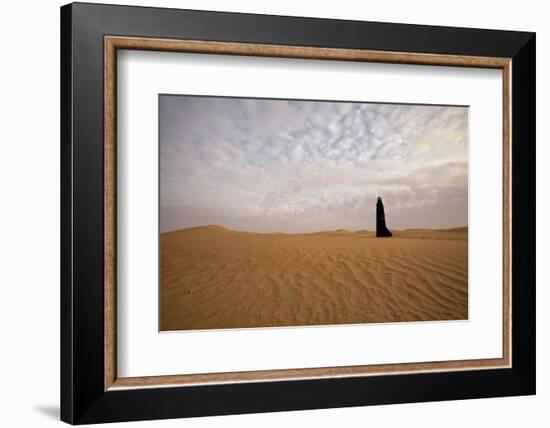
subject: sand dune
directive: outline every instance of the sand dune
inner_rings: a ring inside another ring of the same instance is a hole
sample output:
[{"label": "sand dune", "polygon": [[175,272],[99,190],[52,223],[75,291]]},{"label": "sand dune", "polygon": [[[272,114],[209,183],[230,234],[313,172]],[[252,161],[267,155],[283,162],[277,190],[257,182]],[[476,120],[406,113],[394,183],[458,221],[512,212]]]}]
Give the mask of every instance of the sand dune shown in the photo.
[{"label": "sand dune", "polygon": [[367,231],[353,232],[342,230],[304,234],[236,232],[219,226],[205,226],[161,234],[161,330],[261,327],[328,324],[466,319],[468,298],[468,251],[467,228],[440,230],[417,229],[393,232],[394,238],[376,239],[374,233]]}]

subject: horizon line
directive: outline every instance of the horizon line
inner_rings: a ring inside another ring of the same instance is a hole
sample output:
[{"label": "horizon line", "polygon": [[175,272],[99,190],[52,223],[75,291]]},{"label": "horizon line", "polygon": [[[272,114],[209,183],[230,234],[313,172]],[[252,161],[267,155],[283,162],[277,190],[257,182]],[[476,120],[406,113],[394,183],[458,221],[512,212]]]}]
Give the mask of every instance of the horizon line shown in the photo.
[{"label": "horizon line", "polygon": [[[204,229],[208,228],[215,229],[221,229],[232,232],[263,234],[275,234],[298,235],[308,234],[331,233],[343,233],[347,232],[351,233],[368,232],[375,233],[377,228],[371,229],[364,229],[352,230],[343,228],[326,230],[322,230],[307,232],[291,232],[277,231],[267,232],[244,230],[233,229],[217,224],[206,224],[204,225],[175,229],[163,232],[159,231],[159,235],[176,232],[197,229]],[[461,225],[463,226],[441,227],[428,228],[424,227],[412,227],[403,229],[395,228],[394,229],[390,228],[390,231],[398,232],[415,231],[451,231],[461,229],[468,229],[468,225]]]}]

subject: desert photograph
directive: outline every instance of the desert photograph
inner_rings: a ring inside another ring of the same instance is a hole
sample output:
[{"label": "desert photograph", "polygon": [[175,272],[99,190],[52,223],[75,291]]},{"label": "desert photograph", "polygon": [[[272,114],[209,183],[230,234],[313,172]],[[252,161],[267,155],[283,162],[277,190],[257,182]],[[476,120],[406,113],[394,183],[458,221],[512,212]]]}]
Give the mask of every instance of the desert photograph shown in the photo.
[{"label": "desert photograph", "polygon": [[159,240],[159,327],[160,331],[280,327],[424,321],[468,320],[468,107],[335,101],[270,99],[161,94],[159,100],[160,235]]}]

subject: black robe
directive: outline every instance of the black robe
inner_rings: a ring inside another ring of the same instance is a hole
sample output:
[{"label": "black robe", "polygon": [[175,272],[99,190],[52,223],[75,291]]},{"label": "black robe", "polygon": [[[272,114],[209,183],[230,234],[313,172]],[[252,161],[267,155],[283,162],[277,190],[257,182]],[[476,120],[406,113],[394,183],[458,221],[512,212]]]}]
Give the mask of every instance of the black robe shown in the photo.
[{"label": "black robe", "polygon": [[376,237],[389,237],[393,236],[386,226],[385,215],[384,210],[384,206],[380,197],[378,197],[376,205]]}]

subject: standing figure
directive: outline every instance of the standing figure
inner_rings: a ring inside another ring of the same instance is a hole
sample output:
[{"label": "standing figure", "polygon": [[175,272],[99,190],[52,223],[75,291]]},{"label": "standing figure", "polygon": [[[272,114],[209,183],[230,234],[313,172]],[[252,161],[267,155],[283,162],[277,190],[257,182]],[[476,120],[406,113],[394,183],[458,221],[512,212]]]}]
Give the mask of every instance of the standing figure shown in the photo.
[{"label": "standing figure", "polygon": [[382,201],[378,196],[376,206],[376,237],[391,237],[393,233],[391,233],[386,226],[384,207]]}]

